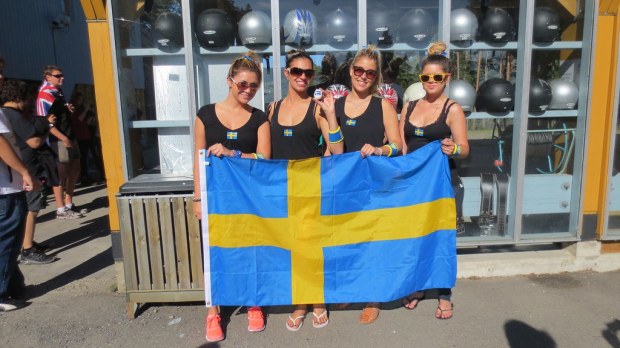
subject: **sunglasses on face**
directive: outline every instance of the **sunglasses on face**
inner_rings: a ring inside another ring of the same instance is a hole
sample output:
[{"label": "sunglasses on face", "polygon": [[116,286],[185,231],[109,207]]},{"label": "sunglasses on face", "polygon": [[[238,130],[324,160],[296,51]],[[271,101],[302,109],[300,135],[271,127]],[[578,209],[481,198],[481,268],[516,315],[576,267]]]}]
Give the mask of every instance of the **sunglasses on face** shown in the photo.
[{"label": "sunglasses on face", "polygon": [[251,91],[255,91],[259,88],[259,84],[255,83],[248,83],[247,81],[243,81],[237,82],[231,77],[228,78],[241,90],[243,90],[250,89]]},{"label": "sunglasses on face", "polygon": [[64,75],[62,74],[49,74],[52,76],[56,78],[60,78],[59,79],[64,77]]},{"label": "sunglasses on face", "polygon": [[441,74],[420,74],[419,77],[421,82],[428,82],[432,80],[434,82],[443,82],[445,79],[449,74],[447,73],[443,73]]},{"label": "sunglasses on face", "polygon": [[354,66],[353,68],[353,72],[355,76],[360,77],[364,75],[365,74],[367,78],[371,80],[377,77],[377,71],[375,70],[366,70],[358,66]]},{"label": "sunglasses on face", "polygon": [[292,68],[287,68],[287,72],[288,71],[290,75],[297,77],[302,76],[300,75],[305,74],[306,77],[311,78],[315,75],[315,71],[312,69],[303,69],[296,67],[290,67]]}]

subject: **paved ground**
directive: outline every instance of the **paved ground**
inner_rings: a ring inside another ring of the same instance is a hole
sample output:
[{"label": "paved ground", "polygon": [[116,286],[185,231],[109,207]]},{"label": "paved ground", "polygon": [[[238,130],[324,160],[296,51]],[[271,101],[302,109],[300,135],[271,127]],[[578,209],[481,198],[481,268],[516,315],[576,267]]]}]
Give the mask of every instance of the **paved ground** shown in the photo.
[{"label": "paved ground", "polygon": [[[298,333],[287,332],[284,325],[289,308],[270,308],[266,332],[248,333],[244,310],[237,308],[225,308],[227,340],[211,346],[234,347],[534,347],[620,347],[620,272],[597,273],[580,272],[555,275],[476,279],[459,279],[454,294],[455,310],[453,319],[444,321],[436,320],[433,315],[437,300],[425,300],[413,311],[404,310],[398,303],[388,304],[376,323],[364,326],[357,323],[359,307],[340,311],[332,310],[330,324],[324,329],[313,329],[310,318]],[[198,347],[204,345],[204,317],[206,310],[201,303],[149,305],[144,308],[135,320],[127,320],[124,296],[115,292],[115,280],[107,218],[107,207],[104,187],[88,187],[78,192],[77,203],[94,209],[86,218],[73,221],[55,221],[52,208],[43,212],[38,227],[36,241],[54,244],[58,261],[49,265],[21,266],[27,278],[29,306],[17,311],[0,314],[0,347]]]}]

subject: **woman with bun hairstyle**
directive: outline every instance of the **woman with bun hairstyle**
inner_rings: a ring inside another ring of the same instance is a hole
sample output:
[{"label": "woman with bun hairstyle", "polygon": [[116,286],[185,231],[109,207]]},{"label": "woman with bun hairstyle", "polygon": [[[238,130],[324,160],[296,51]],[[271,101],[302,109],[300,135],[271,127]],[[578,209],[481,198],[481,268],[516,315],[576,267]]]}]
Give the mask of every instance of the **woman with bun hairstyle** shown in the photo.
[{"label": "woman with bun hairstyle", "polygon": [[[395,108],[386,100],[376,95],[379,87],[382,82],[381,69],[381,52],[372,45],[358,51],[349,67],[349,75],[351,79],[351,93],[344,97],[338,99],[335,103],[335,108],[344,139],[344,152],[359,152],[363,158],[370,156],[395,156],[401,149],[401,139],[398,129],[398,121]],[[367,303],[359,318],[359,322],[365,324],[373,323],[378,317],[380,310],[380,303]],[[347,304],[340,304],[338,308],[344,308]]]},{"label": "woman with bun hairstyle", "polygon": [[[322,90],[313,98],[308,95],[308,88],[314,75],[313,62],[309,55],[303,51],[293,50],[288,53],[283,76],[288,80],[288,94],[284,99],[271,103],[268,108],[268,116],[270,120],[272,153],[272,159],[303,159],[322,156],[324,150],[321,139],[325,139],[329,152],[333,154],[343,153],[343,146],[342,137],[335,113],[333,95],[328,91]],[[301,328],[308,309],[307,304],[296,306],[295,311],[287,318],[286,327],[289,331],[297,331]],[[316,328],[325,327],[329,321],[327,309],[324,304],[314,304],[312,325]]]},{"label": "woman with bun hairstyle", "polygon": [[[264,112],[249,105],[256,92],[260,86],[262,78],[262,70],[259,57],[253,52],[249,52],[244,55],[235,59],[230,66],[226,81],[229,91],[227,97],[223,101],[201,107],[195,120],[194,169],[194,212],[197,219],[202,217],[200,197],[200,179],[198,163],[199,150],[206,149],[207,155],[248,158],[253,159],[270,157],[271,151],[269,122]],[[224,335],[220,324],[221,320],[218,306],[210,306],[206,319],[206,341],[213,342],[223,340]],[[260,307],[254,306],[248,308],[248,330],[253,332],[262,331],[265,327],[264,317]]]},{"label": "woman with bun hairstyle", "polygon": [[[446,45],[442,42],[436,42],[431,45],[428,51],[428,55],[421,64],[421,71],[420,78],[426,95],[421,99],[407,102],[403,109],[404,113],[400,121],[400,129],[403,145],[403,154],[410,153],[435,140],[441,140],[441,150],[449,159],[452,181],[457,200],[463,196],[463,187],[456,171],[455,159],[462,159],[468,157],[469,151],[466,120],[462,107],[444,95],[445,89],[450,77],[451,66],[450,61],[445,55]],[[451,301],[451,289],[439,289],[438,306],[434,316],[439,319],[448,319],[452,317],[453,305]],[[403,303],[406,308],[413,310],[424,296],[424,291],[418,291],[403,299]],[[461,205],[457,203],[457,210]]]}]

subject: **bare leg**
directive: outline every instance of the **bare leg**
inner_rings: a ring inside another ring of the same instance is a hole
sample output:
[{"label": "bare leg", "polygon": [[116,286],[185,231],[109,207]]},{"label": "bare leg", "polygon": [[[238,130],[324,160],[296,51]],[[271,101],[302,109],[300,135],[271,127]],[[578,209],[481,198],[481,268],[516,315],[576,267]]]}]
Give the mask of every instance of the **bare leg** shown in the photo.
[{"label": "bare leg", "polygon": [[80,163],[79,159],[71,160],[67,173],[64,201],[66,205],[70,206],[72,203],[72,199],[74,195],[75,186],[79,177],[80,171]]},{"label": "bare leg", "polygon": [[52,187],[55,201],[58,209],[64,209],[63,191],[63,187],[61,186],[54,186]]},{"label": "bare leg", "polygon": [[34,234],[35,230],[36,218],[39,212],[33,212],[29,211],[27,215],[25,230],[24,239],[22,245],[22,249],[29,249],[33,247]]}]

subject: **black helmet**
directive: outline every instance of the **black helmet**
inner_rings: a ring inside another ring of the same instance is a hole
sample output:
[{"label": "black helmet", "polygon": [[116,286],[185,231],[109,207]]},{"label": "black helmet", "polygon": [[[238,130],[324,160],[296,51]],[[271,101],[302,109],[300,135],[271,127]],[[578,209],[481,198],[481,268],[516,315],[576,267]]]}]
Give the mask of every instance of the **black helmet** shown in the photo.
[{"label": "black helmet", "polygon": [[506,42],[512,40],[514,37],[514,32],[513,19],[507,11],[501,8],[494,7],[488,9],[482,21],[480,33],[481,39],[488,42]]},{"label": "black helmet", "polygon": [[338,9],[326,15],[325,30],[328,44],[351,44],[356,41],[356,27],[357,27],[355,19],[349,14]]},{"label": "black helmet", "polygon": [[493,113],[504,113],[512,110],[514,105],[514,95],[515,93],[513,85],[509,81],[499,78],[493,78],[486,81],[480,86],[476,102],[476,109],[479,111],[485,111]]},{"label": "black helmet", "polygon": [[568,79],[561,78],[552,80],[549,83],[551,87],[552,92],[552,96],[551,101],[549,105],[549,109],[574,109],[577,104],[579,96],[579,91],[577,85]]},{"label": "black helmet", "polygon": [[239,22],[238,27],[239,36],[242,45],[267,45],[271,44],[272,40],[271,20],[269,16],[263,12],[259,11],[250,11],[243,16]]},{"label": "black helmet", "polygon": [[462,80],[452,80],[449,84],[449,93],[448,91],[449,98],[453,100],[459,104],[462,108],[465,113],[473,112],[476,100],[476,93],[475,89],[471,84],[466,81]]},{"label": "black helmet", "polygon": [[550,85],[544,80],[532,77],[530,82],[529,103],[529,111],[537,113],[544,112],[548,108],[551,101],[552,95],[552,90]]},{"label": "black helmet", "polygon": [[556,40],[560,33],[560,18],[559,13],[547,7],[536,7],[534,15],[533,40],[535,42],[552,42]]},{"label": "black helmet", "polygon": [[404,14],[400,19],[399,32],[399,40],[408,44],[415,46],[427,46],[433,36],[435,28],[435,22],[431,14],[427,11],[423,9],[412,9]]},{"label": "black helmet", "polygon": [[394,18],[396,18],[396,12],[390,10],[385,8],[381,8],[371,11],[372,15],[368,17],[367,30],[367,36],[368,44],[381,45],[391,45],[394,41],[394,35],[396,35],[396,25]]},{"label": "black helmet", "polygon": [[183,45],[183,27],[182,18],[179,14],[170,12],[171,13],[161,13],[156,19],[153,26],[156,33],[156,39],[157,45],[162,51],[171,52],[179,50]]},{"label": "black helmet", "polygon": [[450,41],[453,42],[474,41],[478,30],[478,20],[474,13],[473,13],[467,9],[456,9],[451,12],[450,23]]},{"label": "black helmet", "polygon": [[208,9],[203,12],[196,18],[195,29],[197,39],[201,47],[226,47],[234,44],[235,32],[234,25],[232,19],[225,11],[218,9]]},{"label": "black helmet", "polygon": [[295,9],[287,13],[282,23],[283,31],[283,40],[285,44],[300,46],[305,46],[312,45],[316,39],[316,35],[318,23],[315,16],[311,11],[304,9]]}]

